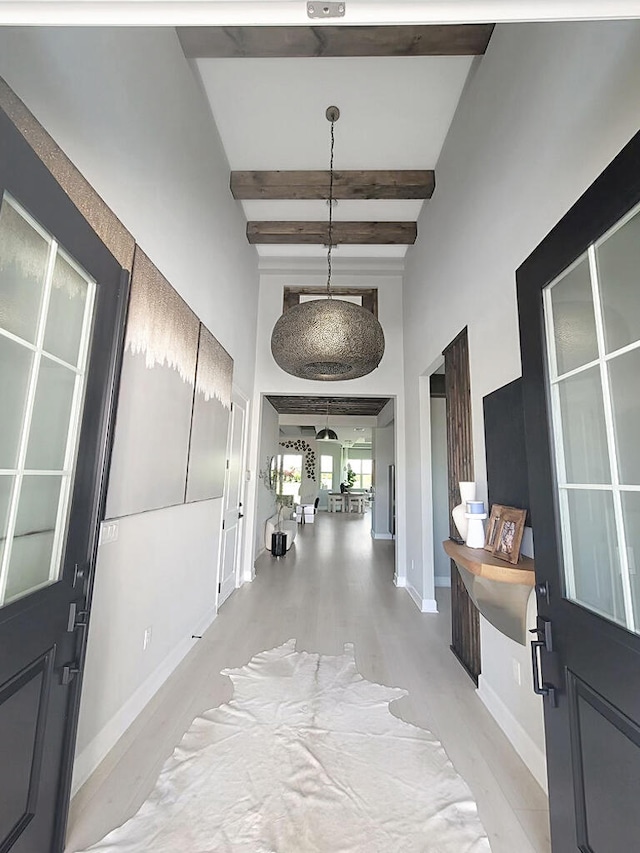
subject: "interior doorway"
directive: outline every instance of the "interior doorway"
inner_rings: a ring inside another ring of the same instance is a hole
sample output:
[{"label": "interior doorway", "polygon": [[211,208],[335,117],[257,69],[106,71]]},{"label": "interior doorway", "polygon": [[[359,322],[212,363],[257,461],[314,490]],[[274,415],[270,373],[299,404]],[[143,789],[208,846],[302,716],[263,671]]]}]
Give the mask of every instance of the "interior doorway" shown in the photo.
[{"label": "interior doorway", "polygon": [[218,604],[219,608],[239,584],[239,576],[242,557],[242,532],[244,513],[244,491],[245,487],[244,466],[246,447],[247,399],[234,389],[232,399],[227,451],[227,467],[224,492],[224,510],[222,526],[221,554],[218,583]]},{"label": "interior doorway", "polygon": [[257,558],[265,545],[265,528],[280,514],[288,524],[291,516],[309,518],[295,507],[307,506],[311,512],[328,514],[349,513],[355,522],[357,516],[366,523],[366,534],[374,539],[394,540],[396,523],[395,483],[396,479],[396,404],[393,398],[280,396],[264,395],[262,402],[261,432],[259,454],[261,472],[258,482],[255,540]]}]

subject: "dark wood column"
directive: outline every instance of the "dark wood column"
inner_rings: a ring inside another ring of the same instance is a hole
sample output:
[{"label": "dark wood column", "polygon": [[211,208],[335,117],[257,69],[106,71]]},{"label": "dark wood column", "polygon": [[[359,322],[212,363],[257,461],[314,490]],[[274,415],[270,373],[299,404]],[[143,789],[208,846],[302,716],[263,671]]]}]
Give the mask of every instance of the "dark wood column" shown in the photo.
[{"label": "dark wood column", "polygon": [[[460,502],[459,481],[474,481],[474,470],[470,386],[469,357],[467,329],[465,328],[444,351],[445,363],[445,388],[447,419],[449,506],[450,511]],[[451,565],[452,609],[452,640],[451,649],[472,678],[477,683],[481,668],[479,615],[464,586],[453,559]],[[450,535],[459,536],[450,514]]]}]

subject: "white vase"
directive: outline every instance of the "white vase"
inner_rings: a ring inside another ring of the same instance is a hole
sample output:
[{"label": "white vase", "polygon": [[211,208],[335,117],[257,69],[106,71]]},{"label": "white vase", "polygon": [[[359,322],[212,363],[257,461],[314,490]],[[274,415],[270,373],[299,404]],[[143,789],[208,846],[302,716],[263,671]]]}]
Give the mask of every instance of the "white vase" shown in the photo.
[{"label": "white vase", "polygon": [[483,520],[487,518],[486,512],[481,514],[473,513],[474,514],[467,513],[466,517],[468,524],[467,536],[465,540],[467,547],[480,549],[485,547],[485,534]]},{"label": "white vase", "polygon": [[452,509],[452,515],[454,523],[462,540],[466,542],[468,529],[468,521],[466,517],[466,502],[475,500],[476,496],[476,482],[462,481],[459,485],[461,499],[461,503]]}]

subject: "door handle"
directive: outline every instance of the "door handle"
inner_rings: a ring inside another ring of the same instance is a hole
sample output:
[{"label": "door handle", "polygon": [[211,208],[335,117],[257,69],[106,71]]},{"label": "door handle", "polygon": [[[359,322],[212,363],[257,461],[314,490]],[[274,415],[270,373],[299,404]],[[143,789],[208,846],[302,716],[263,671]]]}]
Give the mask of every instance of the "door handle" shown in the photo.
[{"label": "door handle", "polygon": [[[533,689],[535,694],[548,697],[552,707],[557,707],[556,689],[554,685],[544,683],[541,673],[540,664],[540,658],[538,652],[539,649],[548,649],[545,640],[536,639],[531,642],[532,667],[533,675]],[[538,634],[538,629],[534,629],[530,632]]]},{"label": "door handle", "polygon": [[62,686],[66,686],[70,684],[73,680],[80,672],[80,668],[78,662],[73,662],[69,664],[64,666],[62,670],[61,680],[60,681]]},{"label": "door handle", "polygon": [[239,512],[238,515],[238,519],[242,519],[244,517],[243,513]]}]

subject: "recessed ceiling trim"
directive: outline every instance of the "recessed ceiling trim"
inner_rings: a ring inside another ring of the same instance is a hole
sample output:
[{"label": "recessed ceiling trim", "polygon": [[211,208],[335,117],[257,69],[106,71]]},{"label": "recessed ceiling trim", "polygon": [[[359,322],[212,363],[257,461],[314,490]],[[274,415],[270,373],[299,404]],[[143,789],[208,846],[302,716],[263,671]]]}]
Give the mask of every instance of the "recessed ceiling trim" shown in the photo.
[{"label": "recessed ceiling trim", "polygon": [[[337,199],[430,199],[435,189],[435,174],[433,170],[335,170],[334,175],[333,197]],[[234,198],[242,200],[255,199],[327,199],[329,194],[329,170],[264,170],[260,171],[231,171],[230,187]]]},{"label": "recessed ceiling trim", "polygon": [[277,58],[421,56],[481,55],[485,52],[495,25],[491,22],[482,24],[397,26],[364,26],[314,25],[310,26],[182,27],[178,28],[178,35],[186,58]]},{"label": "recessed ceiling trim", "polygon": [[[332,223],[332,245],[349,244],[411,245],[415,243],[417,235],[417,226],[415,222],[338,222]],[[246,231],[249,244],[308,244],[329,245],[329,227],[327,222],[270,221],[248,222]]]}]

